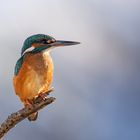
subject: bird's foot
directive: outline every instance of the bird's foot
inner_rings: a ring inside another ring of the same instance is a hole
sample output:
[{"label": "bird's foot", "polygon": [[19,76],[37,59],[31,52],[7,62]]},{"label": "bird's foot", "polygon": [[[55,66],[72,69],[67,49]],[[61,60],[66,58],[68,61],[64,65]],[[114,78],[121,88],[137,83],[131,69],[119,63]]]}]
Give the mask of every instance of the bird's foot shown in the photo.
[{"label": "bird's foot", "polygon": [[41,92],[39,95],[43,100],[46,100],[48,95],[49,95],[49,93],[53,91],[53,87],[52,86],[49,90],[48,89],[46,93],[46,90],[42,91]]},{"label": "bird's foot", "polygon": [[47,95],[44,93],[40,93],[39,95],[42,99],[43,100],[45,101],[47,99]]},{"label": "bird's foot", "polygon": [[28,99],[27,100],[25,104],[24,102],[25,107],[29,109],[33,109],[34,108],[33,101]]}]

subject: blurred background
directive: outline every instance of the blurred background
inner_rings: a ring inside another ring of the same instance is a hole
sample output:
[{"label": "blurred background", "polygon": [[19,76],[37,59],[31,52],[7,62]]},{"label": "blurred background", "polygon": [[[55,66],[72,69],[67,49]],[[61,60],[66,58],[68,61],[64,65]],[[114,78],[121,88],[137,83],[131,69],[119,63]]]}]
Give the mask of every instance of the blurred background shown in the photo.
[{"label": "blurred background", "polygon": [[64,0],[53,0],[49,1],[45,0],[26,0],[22,1],[16,0],[0,0],[1,9],[0,10],[0,122],[4,121],[8,115],[24,107],[14,92],[12,80],[13,76],[15,63],[20,56],[20,51],[24,40],[30,35],[39,33],[48,34],[58,39],[78,41],[83,42],[80,45],[55,49],[52,51],[55,67],[54,80],[53,84],[55,91],[51,94],[58,99],[57,100],[39,113],[39,116],[37,121],[33,123],[24,120],[13,129],[5,136],[5,140],[13,140],[17,139],[22,140],[93,140],[140,140],[140,52],[140,7],[139,9],[140,1],[138,0],[72,0],[68,1]]}]

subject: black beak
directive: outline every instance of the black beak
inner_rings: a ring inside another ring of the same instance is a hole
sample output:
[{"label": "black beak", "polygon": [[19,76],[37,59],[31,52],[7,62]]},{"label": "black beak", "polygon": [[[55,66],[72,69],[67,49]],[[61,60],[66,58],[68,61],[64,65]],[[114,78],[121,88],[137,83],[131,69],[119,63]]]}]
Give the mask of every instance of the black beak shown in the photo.
[{"label": "black beak", "polygon": [[50,44],[50,45],[55,47],[60,46],[67,46],[80,44],[80,42],[69,41],[57,40],[56,41],[56,42]]}]

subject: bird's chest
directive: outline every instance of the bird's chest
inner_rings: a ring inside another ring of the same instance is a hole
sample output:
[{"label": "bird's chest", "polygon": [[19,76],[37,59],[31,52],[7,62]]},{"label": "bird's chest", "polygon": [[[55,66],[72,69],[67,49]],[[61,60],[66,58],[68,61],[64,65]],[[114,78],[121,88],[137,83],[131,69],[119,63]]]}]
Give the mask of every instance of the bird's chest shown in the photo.
[{"label": "bird's chest", "polygon": [[29,99],[31,99],[35,97],[40,93],[48,91],[48,89],[49,89],[53,79],[53,63],[51,58],[49,54],[47,53],[38,53],[36,54],[27,54],[20,70],[18,74],[14,78],[14,84],[15,90],[17,94],[21,99],[22,101],[28,98]]},{"label": "bird's chest", "polygon": [[30,82],[38,85],[43,86],[44,84],[49,86],[51,84],[53,77],[53,62],[51,56],[50,57],[49,53],[45,52],[40,52],[42,53],[33,54],[29,54],[27,55],[23,65],[23,74],[25,74],[24,78],[25,77],[26,77],[26,81],[30,80]]},{"label": "bird's chest", "polygon": [[25,65],[27,64],[28,68],[28,69],[32,69],[33,70],[37,73],[38,73],[38,75],[46,74],[46,72],[51,71],[53,71],[53,62],[51,56],[50,57],[49,53],[45,52],[43,53],[38,53],[33,55],[31,54],[28,55],[25,61],[26,64]]}]

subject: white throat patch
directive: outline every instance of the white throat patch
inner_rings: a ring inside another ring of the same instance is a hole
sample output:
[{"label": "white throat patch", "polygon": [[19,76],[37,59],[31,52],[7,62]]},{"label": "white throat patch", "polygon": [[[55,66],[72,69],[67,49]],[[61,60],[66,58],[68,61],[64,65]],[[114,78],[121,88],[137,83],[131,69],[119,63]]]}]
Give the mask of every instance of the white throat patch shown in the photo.
[{"label": "white throat patch", "polygon": [[31,46],[31,47],[25,50],[23,54],[23,55],[28,52],[30,52],[36,48],[33,46]]}]

